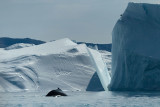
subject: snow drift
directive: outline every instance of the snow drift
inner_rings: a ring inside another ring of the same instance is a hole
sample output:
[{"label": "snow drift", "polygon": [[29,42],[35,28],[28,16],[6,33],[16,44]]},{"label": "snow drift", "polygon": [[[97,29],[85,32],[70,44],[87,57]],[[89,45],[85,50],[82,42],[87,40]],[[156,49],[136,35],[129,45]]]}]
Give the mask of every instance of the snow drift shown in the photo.
[{"label": "snow drift", "polygon": [[[90,91],[94,90],[95,91],[102,90],[102,88],[107,89],[108,82],[109,84],[110,77],[106,77],[109,75],[106,66],[103,61],[101,55],[98,51],[90,49],[84,44],[77,45],[77,44],[68,39],[63,39],[55,41],[29,47],[26,47],[19,49],[6,50],[2,49],[0,51],[0,87],[0,91],[7,91],[11,92],[24,91],[24,90],[29,91],[48,91],[54,89],[58,87],[62,88],[64,90],[70,90],[74,91],[78,90],[85,91],[85,90]],[[100,79],[103,84],[105,80],[106,81],[108,81],[104,84],[100,87],[95,86],[94,82],[97,83],[98,79],[96,77],[95,81],[91,81],[95,78],[92,78],[96,71],[100,78],[104,72],[106,74],[104,75],[106,80],[102,79]],[[95,63],[95,60],[99,61]]]},{"label": "snow drift", "polygon": [[5,50],[20,49],[21,48],[34,46],[34,44],[28,44],[20,43],[16,43],[18,44],[14,44],[5,48]]},{"label": "snow drift", "polygon": [[118,21],[115,26],[113,30],[112,39],[112,78],[109,87],[110,90],[132,90],[136,91],[143,90],[160,90],[160,52],[159,48],[160,42],[160,5],[156,4],[131,3],[129,3],[127,8],[122,16]]}]

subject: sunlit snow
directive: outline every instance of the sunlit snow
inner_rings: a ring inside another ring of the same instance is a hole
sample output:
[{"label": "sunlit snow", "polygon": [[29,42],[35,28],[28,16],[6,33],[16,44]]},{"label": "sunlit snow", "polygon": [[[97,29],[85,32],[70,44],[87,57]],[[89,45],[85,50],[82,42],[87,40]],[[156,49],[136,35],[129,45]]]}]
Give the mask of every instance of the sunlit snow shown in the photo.
[{"label": "sunlit snow", "polygon": [[[100,89],[101,88],[93,85],[89,85],[93,75],[100,70],[101,66],[103,68],[101,72],[108,74],[105,78],[110,78],[109,73],[107,67],[105,63],[102,59],[101,55],[98,51],[91,49],[90,49],[84,44],[77,45],[77,44],[66,38],[67,39],[63,39],[46,43],[45,44],[37,45],[29,47],[25,47],[20,49],[4,50],[0,50],[1,55],[0,60],[0,67],[1,65],[0,73],[1,77],[0,78],[1,82],[0,83],[0,91],[18,92],[21,91],[46,91],[54,89],[58,87],[62,88],[63,90],[78,91],[86,91],[84,90],[90,91],[88,86],[89,86],[93,88],[95,87],[95,91]],[[105,88],[106,90],[110,80],[111,79],[105,80],[109,81],[106,83],[102,82],[104,87],[104,83],[105,84]],[[99,63],[95,63],[95,59],[99,61]],[[94,82],[98,81],[99,80],[95,80]],[[101,82],[97,83],[101,84]]]}]

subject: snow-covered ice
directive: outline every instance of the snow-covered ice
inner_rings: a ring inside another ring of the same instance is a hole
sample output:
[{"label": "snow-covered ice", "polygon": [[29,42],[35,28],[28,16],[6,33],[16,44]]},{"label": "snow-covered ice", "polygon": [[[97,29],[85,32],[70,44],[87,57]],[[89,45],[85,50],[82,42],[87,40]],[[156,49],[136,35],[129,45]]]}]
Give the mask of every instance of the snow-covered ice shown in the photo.
[{"label": "snow-covered ice", "polygon": [[110,82],[110,77],[107,66],[106,65],[102,59],[102,57],[100,53],[94,50],[88,49],[89,55],[90,55],[92,60],[94,63],[94,65],[96,69],[97,73],[103,87],[107,92],[108,89],[108,85]]},{"label": "snow-covered ice", "polygon": [[16,43],[18,44],[14,44],[5,48],[5,50],[20,49],[21,48],[34,46],[34,44],[30,44],[22,43]]},{"label": "snow-covered ice", "polygon": [[160,90],[160,53],[159,47],[160,43],[160,5],[158,4],[133,3],[129,3],[127,8],[120,19],[118,21],[115,26],[113,30],[112,39],[112,71],[111,82],[109,86],[110,91],[111,90],[132,90],[136,91],[143,90]]},{"label": "snow-covered ice", "polygon": [[105,63],[106,63],[108,70],[108,71],[111,76],[111,59],[112,57],[111,52],[106,51],[102,50],[98,50],[101,55],[104,62]]},{"label": "snow-covered ice", "polygon": [[[102,87],[95,86],[92,82],[99,83],[99,84],[103,83],[102,85],[106,91],[110,78],[106,65],[102,58],[101,54],[97,51],[89,48],[84,44],[78,45],[67,38],[59,40],[50,42],[39,45],[35,45],[30,47],[25,47],[18,49],[13,49],[9,50],[1,49],[0,54],[0,91],[3,92],[10,91],[8,92],[31,91],[48,91],[59,87],[64,90],[73,91],[86,91],[84,90],[91,91],[91,87],[96,91],[101,90]],[[99,78],[92,81],[96,71],[100,78],[101,82],[97,82]],[[102,76],[104,72],[105,76],[102,79]]]}]

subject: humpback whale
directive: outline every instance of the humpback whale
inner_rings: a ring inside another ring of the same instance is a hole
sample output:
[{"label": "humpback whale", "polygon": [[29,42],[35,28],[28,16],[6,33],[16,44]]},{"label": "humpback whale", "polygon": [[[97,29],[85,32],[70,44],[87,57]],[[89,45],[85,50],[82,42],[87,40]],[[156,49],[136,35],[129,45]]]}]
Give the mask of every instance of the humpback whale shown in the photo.
[{"label": "humpback whale", "polygon": [[54,96],[52,97],[61,96],[67,96],[59,87],[58,89],[50,91],[46,96]]}]

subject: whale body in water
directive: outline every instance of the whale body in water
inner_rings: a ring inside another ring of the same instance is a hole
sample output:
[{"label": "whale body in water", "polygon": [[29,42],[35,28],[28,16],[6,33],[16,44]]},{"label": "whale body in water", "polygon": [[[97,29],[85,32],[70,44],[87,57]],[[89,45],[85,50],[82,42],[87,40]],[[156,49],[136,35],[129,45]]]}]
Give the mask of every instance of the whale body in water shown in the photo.
[{"label": "whale body in water", "polygon": [[50,91],[46,96],[54,96],[52,97],[61,96],[67,96],[67,94],[65,94],[59,87],[58,89]]}]

